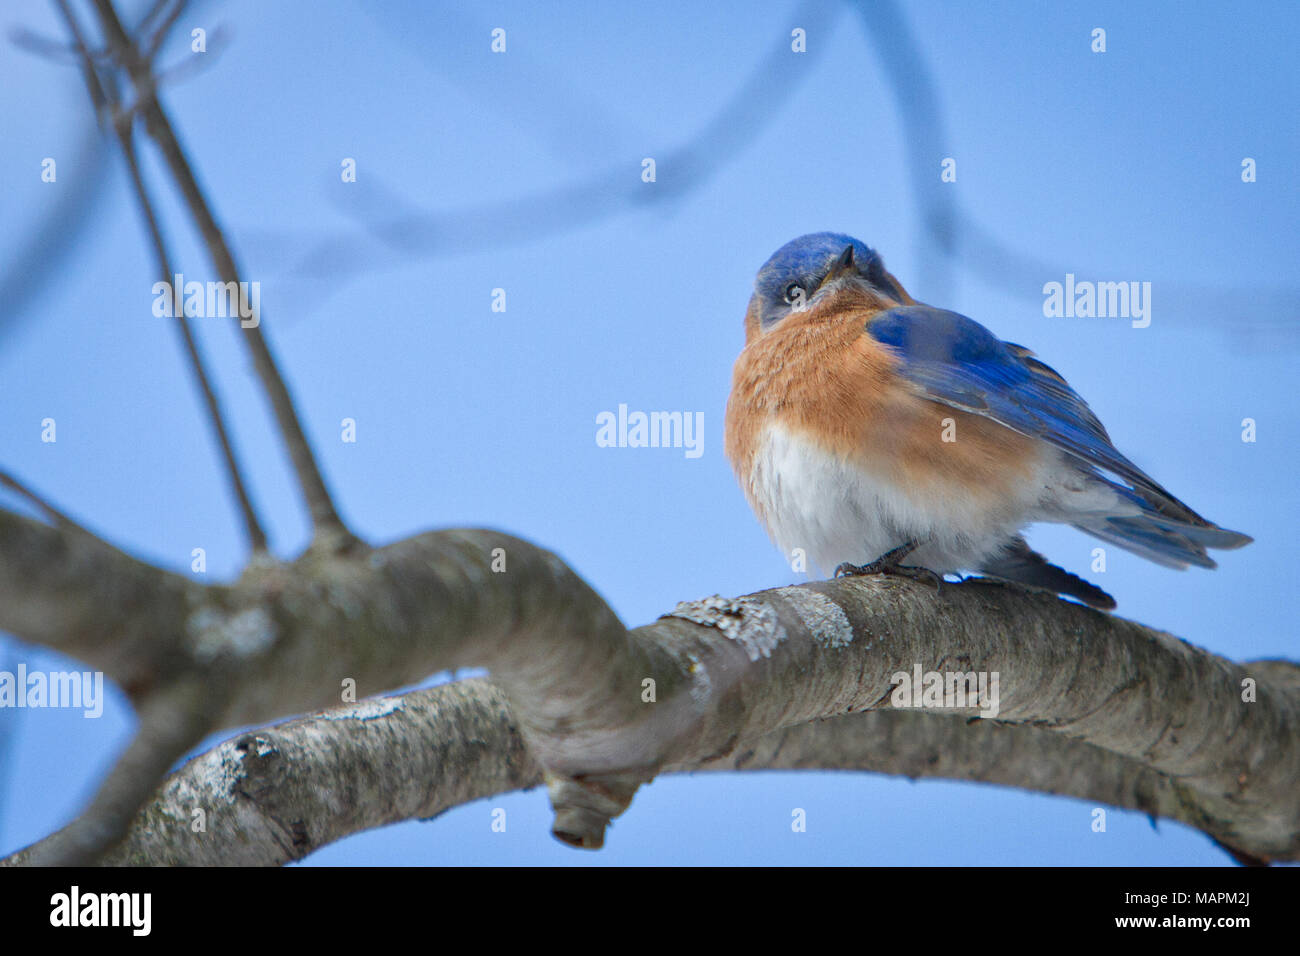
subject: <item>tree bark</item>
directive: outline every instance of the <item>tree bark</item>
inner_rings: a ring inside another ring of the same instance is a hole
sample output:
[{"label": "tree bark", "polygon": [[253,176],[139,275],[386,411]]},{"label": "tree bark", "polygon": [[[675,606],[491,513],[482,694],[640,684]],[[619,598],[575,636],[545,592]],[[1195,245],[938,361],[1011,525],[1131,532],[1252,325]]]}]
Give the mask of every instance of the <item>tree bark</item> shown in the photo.
[{"label": "tree bark", "polygon": [[[379,549],[304,554],[297,562],[253,567],[235,584],[205,587],[143,564],[79,532],[0,512],[0,627],[89,661],[125,686],[143,711],[165,694],[173,713],[202,714],[204,728],[249,724],[338,704],[345,680],[370,695],[452,668],[486,667],[494,679],[365,702],[231,740],[179,770],[123,831],[123,843],[104,862],[284,862],[351,832],[405,818],[428,816],[461,802],[545,781],[555,808],[554,834],[573,845],[599,847],[608,821],[626,809],[637,787],[659,773],[707,768],[848,767],[989,781],[1087,797],[1183,821],[1251,859],[1300,857],[1300,676],[1288,661],[1237,665],[1157,631],[1047,595],[977,580],[934,588],[897,578],[850,578],[683,604],[651,625],[627,632],[597,594],[553,554],[506,534],[485,530],[431,531]],[[894,710],[895,676],[918,670],[998,674],[1000,698],[993,720],[973,706]],[[12,863],[60,861],[60,832],[9,859]],[[195,808],[212,822],[206,834],[190,831]]]}]

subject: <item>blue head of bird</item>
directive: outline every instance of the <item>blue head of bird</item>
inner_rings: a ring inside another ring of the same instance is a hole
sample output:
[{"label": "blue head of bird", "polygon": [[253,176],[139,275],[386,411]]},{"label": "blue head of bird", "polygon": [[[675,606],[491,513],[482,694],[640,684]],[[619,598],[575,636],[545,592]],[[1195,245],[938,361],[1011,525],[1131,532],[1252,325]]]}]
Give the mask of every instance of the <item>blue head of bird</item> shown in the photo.
[{"label": "blue head of bird", "polygon": [[801,236],[785,244],[772,255],[758,272],[749,311],[750,338],[772,330],[791,314],[813,310],[838,293],[850,288],[884,297],[892,304],[909,304],[913,301],[900,284],[886,269],[879,254],[860,240],[844,234],[821,232]]}]

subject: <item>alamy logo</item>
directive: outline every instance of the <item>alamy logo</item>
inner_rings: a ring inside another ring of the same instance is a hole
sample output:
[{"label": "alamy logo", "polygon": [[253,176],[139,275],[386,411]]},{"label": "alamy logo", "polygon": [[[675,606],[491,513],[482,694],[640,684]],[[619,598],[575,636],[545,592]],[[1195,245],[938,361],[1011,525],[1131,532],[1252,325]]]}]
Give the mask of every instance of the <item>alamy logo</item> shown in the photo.
[{"label": "alamy logo", "polygon": [[924,671],[918,662],[911,673],[899,671],[892,675],[891,682],[895,688],[891,694],[891,705],[896,708],[942,708],[979,709],[981,718],[995,718],[999,712],[1000,672],[952,672]]},{"label": "alamy logo", "polygon": [[257,327],[260,322],[260,282],[185,281],[182,273],[176,273],[172,282],[160,281],[153,284],[151,291],[154,296],[153,315],[157,317],[175,317],[183,315],[194,317],[239,317],[243,328]]},{"label": "alamy logo", "polygon": [[16,672],[0,671],[0,709],[8,707],[23,708],[82,708],[84,718],[99,718],[103,711],[103,672],[28,672],[25,664],[19,662]]},{"label": "alamy logo", "polygon": [[77,885],[72,885],[69,893],[56,893],[51,898],[50,924],[55,927],[130,927],[134,936],[148,936],[151,931],[151,892],[118,893],[82,893]]},{"label": "alamy logo", "polygon": [[700,458],[703,452],[703,412],[631,411],[626,404],[619,404],[617,414],[605,410],[596,415],[596,444],[600,447],[617,447],[686,448],[685,457],[689,459]]},{"label": "alamy logo", "polygon": [[1132,318],[1132,328],[1145,328],[1151,324],[1151,281],[1109,282],[1076,281],[1073,273],[1067,273],[1064,283],[1052,281],[1045,283],[1042,290],[1045,297],[1043,307],[1043,317],[1079,317]]}]

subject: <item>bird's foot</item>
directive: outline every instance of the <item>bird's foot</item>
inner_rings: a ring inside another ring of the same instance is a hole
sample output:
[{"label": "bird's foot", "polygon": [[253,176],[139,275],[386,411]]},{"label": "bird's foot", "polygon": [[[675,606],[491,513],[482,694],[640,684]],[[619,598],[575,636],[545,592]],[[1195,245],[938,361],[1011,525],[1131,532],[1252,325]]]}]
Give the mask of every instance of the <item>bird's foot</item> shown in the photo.
[{"label": "bird's foot", "polygon": [[943,580],[942,576],[927,568],[900,564],[901,560],[914,551],[920,545],[915,540],[887,552],[876,559],[864,565],[857,565],[847,562],[840,564],[835,570],[834,577],[854,576],[880,574],[911,578],[933,585],[937,590],[941,590]]},{"label": "bird's foot", "polygon": [[841,563],[835,570],[834,577],[892,573],[902,568],[900,561],[914,551],[918,546],[918,542],[910,541],[885,553],[876,559],[864,565],[857,565],[847,562]]}]

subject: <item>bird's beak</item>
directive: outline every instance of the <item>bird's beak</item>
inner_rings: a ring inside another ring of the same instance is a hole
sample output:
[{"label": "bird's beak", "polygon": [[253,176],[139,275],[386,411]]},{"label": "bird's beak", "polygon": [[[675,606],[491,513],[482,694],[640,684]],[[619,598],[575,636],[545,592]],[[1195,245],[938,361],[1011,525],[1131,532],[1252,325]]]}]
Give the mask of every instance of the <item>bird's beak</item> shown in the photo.
[{"label": "bird's beak", "polygon": [[825,285],[842,275],[855,270],[854,246],[848,245],[832,266],[820,285]]}]

